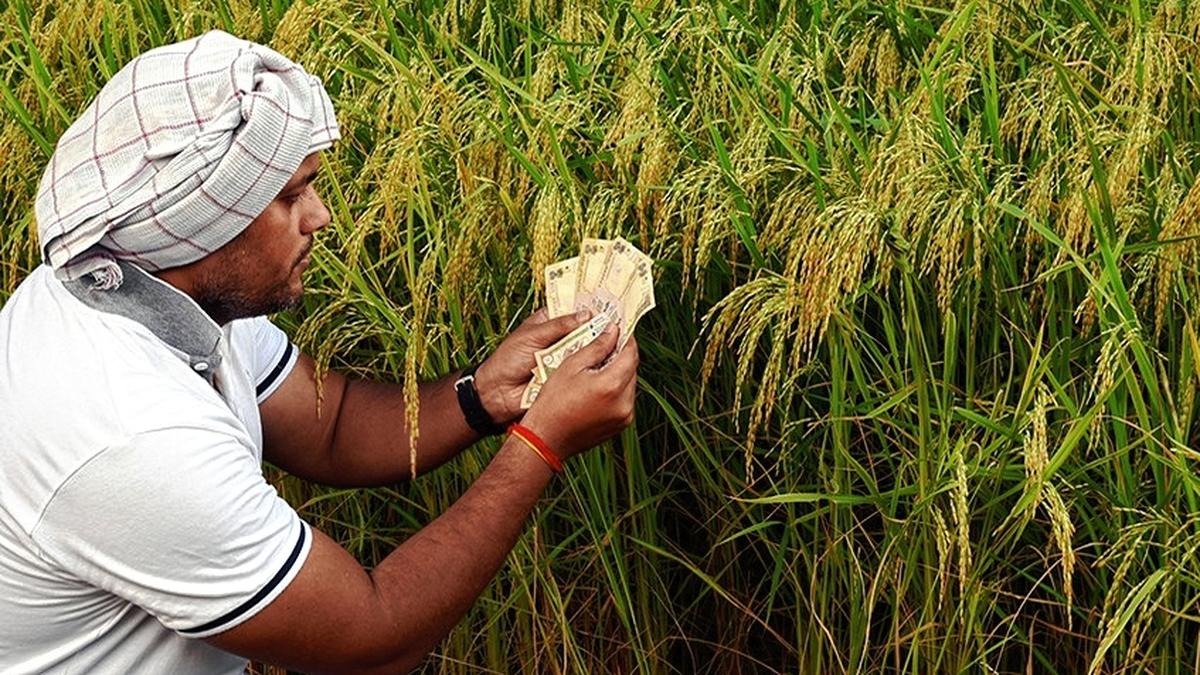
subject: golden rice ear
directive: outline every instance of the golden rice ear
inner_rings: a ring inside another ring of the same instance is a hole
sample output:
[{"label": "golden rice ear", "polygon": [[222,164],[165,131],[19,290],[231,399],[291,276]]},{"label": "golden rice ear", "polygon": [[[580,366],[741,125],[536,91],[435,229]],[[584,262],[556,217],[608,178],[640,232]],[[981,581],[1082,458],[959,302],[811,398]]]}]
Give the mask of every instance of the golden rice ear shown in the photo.
[{"label": "golden rice ear", "polygon": [[[1047,420],[1049,410],[1054,402],[1046,385],[1039,383],[1033,406],[1028,413],[1028,428],[1022,450],[1026,479],[1023,488],[1022,501],[1028,501],[1026,508],[1018,517],[1025,521],[1032,519],[1039,507],[1043,507],[1050,522],[1052,537],[1059,554],[1059,562],[1062,574],[1062,590],[1069,610],[1073,605],[1073,576],[1075,565],[1075,553],[1072,542],[1074,528],[1067,506],[1055,484],[1055,479],[1049,475],[1051,467],[1049,462]],[[1068,626],[1072,620],[1068,611]]]},{"label": "golden rice ear", "polygon": [[971,545],[970,521],[971,514],[968,502],[969,490],[966,472],[966,463],[960,452],[956,465],[956,480],[954,508],[953,510],[958,537],[957,539],[959,555],[959,592],[965,594],[969,576],[972,570],[973,555]]},{"label": "golden rice ear", "polygon": [[438,256],[429,255],[423,259],[416,279],[412,285],[412,320],[409,327],[409,339],[405,353],[404,388],[406,421],[409,429],[410,459],[410,478],[417,477],[420,399],[417,389],[421,378],[428,375],[427,357],[433,300],[442,296],[437,289],[439,273]]},{"label": "golden rice ear", "polygon": [[1180,279],[1195,279],[1197,271],[1200,267],[1200,181],[1196,181],[1162,225],[1160,240],[1173,242],[1164,246],[1157,257],[1154,316],[1156,332],[1161,332],[1164,325],[1167,306],[1174,296],[1176,285]]},{"label": "golden rice ear", "polygon": [[[240,0],[234,4],[234,22],[240,32],[234,32],[238,36],[258,42],[269,39],[268,46],[304,66],[307,71],[327,80],[329,74],[335,70],[340,59],[338,54],[329,49],[337,29],[328,19],[342,11],[337,0],[308,0],[292,3],[280,18],[271,35],[259,35],[263,26],[260,10],[262,4],[254,0]],[[181,35],[180,39],[190,36]]]},{"label": "golden rice ear", "polygon": [[553,263],[557,258],[564,226],[570,222],[569,211],[566,207],[562,189],[557,180],[548,180],[546,185],[537,193],[532,210],[530,226],[533,247],[530,267],[532,275],[531,284],[539,298],[544,291],[544,270],[547,265]]},{"label": "golden rice ear", "polygon": [[362,340],[376,336],[371,334],[374,327],[357,314],[354,298],[346,297],[334,297],[306,319],[294,334],[293,341],[314,359],[316,369],[317,415],[321,414],[323,398],[323,380],[338,355],[350,352]]},{"label": "golden rice ear", "polygon": [[655,127],[644,144],[635,182],[636,206],[641,242],[643,246],[648,245],[651,240],[651,232],[658,238],[664,238],[668,232],[666,219],[662,217],[661,205],[667,188],[672,180],[675,168],[679,161],[679,157],[672,135],[664,129]]},{"label": "golden rice ear", "polygon": [[32,204],[35,196],[36,183],[27,179],[28,167],[35,166],[42,161],[41,152],[29,136],[18,125],[0,121],[0,147],[5,148],[6,154],[5,160],[0,162],[0,194],[5,198],[0,207],[6,209],[5,218],[10,220],[5,226],[4,236],[0,236],[0,296],[7,298],[15,289],[18,283],[41,257],[33,208],[21,209],[5,208],[21,203]]},{"label": "golden rice ear", "polygon": [[1029,502],[1022,517],[1026,519],[1031,517],[1044,498],[1045,474],[1049,464],[1047,445],[1047,412],[1052,402],[1045,385],[1039,385],[1036,397],[1027,417],[1029,427],[1025,434],[1025,439],[1022,450],[1026,480],[1023,490],[1023,499],[1029,498]]},{"label": "golden rice ear", "polygon": [[866,92],[876,107],[885,110],[891,110],[888,93],[900,89],[905,72],[901,67],[900,58],[893,31],[889,30],[881,21],[870,21],[852,40],[844,58],[842,67],[845,79],[846,95],[843,103],[848,103],[852,92],[856,89]]},{"label": "golden rice ear", "polygon": [[636,157],[647,139],[659,125],[659,104],[661,88],[654,75],[658,57],[647,44],[642,43],[630,62],[635,66],[629,70],[624,82],[616,93],[616,102],[619,108],[616,118],[607,128],[602,146],[613,153],[613,166],[621,173],[632,176]]},{"label": "golden rice ear", "polygon": [[934,536],[937,552],[938,602],[938,611],[943,611],[951,584],[950,579],[952,573],[954,550],[954,535],[950,530],[940,509],[936,506],[931,506],[930,511],[933,521]]},{"label": "golden rice ear", "polygon": [[1076,558],[1073,546],[1074,527],[1067,507],[1057,488],[1048,484],[1046,493],[1047,510],[1050,520],[1052,535],[1060,557],[1060,564],[1062,575],[1061,587],[1066,603],[1067,628],[1073,627],[1073,581]]}]

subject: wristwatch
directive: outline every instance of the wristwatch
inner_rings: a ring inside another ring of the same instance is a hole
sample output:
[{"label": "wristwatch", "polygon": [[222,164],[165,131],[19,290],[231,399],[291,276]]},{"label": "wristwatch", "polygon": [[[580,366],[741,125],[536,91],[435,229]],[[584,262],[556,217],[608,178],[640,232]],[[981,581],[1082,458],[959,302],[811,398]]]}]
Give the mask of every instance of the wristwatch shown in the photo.
[{"label": "wristwatch", "polygon": [[475,385],[475,373],[479,364],[475,364],[464,370],[454,384],[458,402],[467,423],[473,430],[481,436],[499,435],[505,432],[504,427],[496,423],[484,408]]}]

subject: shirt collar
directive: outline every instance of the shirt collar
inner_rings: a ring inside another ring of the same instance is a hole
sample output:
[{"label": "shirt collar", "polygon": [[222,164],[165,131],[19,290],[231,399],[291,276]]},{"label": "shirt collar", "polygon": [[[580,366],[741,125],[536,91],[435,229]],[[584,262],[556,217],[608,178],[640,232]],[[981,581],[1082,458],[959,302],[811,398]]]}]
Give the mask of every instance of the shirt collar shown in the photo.
[{"label": "shirt collar", "polygon": [[97,290],[86,277],[63,282],[68,291],[86,305],[97,310],[125,317],[143,325],[157,337],[180,354],[192,369],[212,384],[215,372],[222,360],[220,348],[223,333],[220,326],[188,295],[136,266],[124,261],[118,261],[124,278],[120,286],[114,289]]}]

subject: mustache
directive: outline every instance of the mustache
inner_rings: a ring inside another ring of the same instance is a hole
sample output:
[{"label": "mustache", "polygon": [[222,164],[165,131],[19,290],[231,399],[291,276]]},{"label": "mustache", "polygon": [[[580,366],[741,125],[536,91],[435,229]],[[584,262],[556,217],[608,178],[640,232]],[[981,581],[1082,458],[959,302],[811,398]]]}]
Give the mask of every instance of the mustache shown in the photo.
[{"label": "mustache", "polygon": [[314,247],[314,240],[310,238],[307,243],[307,244],[299,256],[296,258],[294,266],[299,264],[304,258],[310,254]]}]

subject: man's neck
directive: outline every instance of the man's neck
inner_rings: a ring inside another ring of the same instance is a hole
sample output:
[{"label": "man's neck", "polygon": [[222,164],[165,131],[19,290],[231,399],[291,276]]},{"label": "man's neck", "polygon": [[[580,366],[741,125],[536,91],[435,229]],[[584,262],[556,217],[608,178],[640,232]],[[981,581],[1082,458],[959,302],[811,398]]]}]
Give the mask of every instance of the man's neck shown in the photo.
[{"label": "man's neck", "polygon": [[238,317],[234,316],[227,316],[228,313],[204,301],[196,291],[194,280],[195,276],[194,264],[155,272],[154,276],[191,298],[218,326],[223,326]]}]

